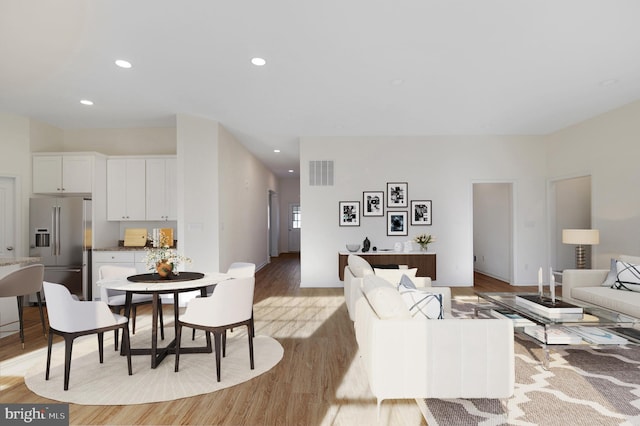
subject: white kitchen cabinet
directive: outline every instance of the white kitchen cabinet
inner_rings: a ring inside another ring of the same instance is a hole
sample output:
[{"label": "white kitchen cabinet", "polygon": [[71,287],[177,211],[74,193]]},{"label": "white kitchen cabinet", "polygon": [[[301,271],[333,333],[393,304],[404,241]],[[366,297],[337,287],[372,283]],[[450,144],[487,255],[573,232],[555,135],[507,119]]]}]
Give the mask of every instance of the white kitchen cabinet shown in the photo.
[{"label": "white kitchen cabinet", "polygon": [[146,219],[156,221],[177,220],[177,206],[176,202],[177,190],[177,186],[176,182],[177,176],[177,163],[176,159],[146,159]]},{"label": "white kitchen cabinet", "polygon": [[93,171],[93,156],[89,155],[59,154],[33,154],[32,158],[33,172],[32,177],[34,193],[52,193],[61,194],[92,193]]},{"label": "white kitchen cabinet", "polygon": [[145,209],[145,159],[107,159],[107,219],[115,221],[137,221],[146,220]]}]

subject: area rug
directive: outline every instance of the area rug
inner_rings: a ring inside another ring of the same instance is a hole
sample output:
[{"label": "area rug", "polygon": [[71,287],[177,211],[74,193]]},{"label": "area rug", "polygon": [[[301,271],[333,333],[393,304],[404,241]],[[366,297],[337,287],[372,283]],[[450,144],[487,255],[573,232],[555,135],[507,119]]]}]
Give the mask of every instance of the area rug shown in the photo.
[{"label": "area rug", "polygon": [[[46,350],[25,375],[26,386],[37,395],[58,401],[89,405],[116,405],[139,404],[166,401],[208,393],[233,386],[252,379],[270,370],[282,359],[284,350],[278,341],[268,336],[257,335],[254,339],[255,370],[250,370],[249,353],[246,332],[237,328],[234,333],[228,333],[226,355],[221,362],[221,382],[216,382],[215,353],[193,354],[181,354],[179,372],[174,372],[175,355],[168,355],[155,370],[150,368],[150,355],[132,356],[133,376],[128,376],[126,359],[113,349],[113,332],[105,334],[104,364],[99,363],[96,336],[85,336],[74,343],[71,367],[69,390],[63,391],[64,367],[64,343],[58,343],[53,346],[50,380],[45,381]],[[137,316],[137,333],[131,336],[132,347],[149,347],[151,331],[148,318]],[[183,346],[205,346],[204,332],[199,331],[195,341],[191,342],[191,329],[184,329],[182,338]],[[173,324],[165,324],[165,341],[159,340],[159,346],[163,346],[173,338]]]},{"label": "area rug", "polygon": [[[428,425],[558,425],[577,424],[592,425],[640,425],[640,348],[636,345],[595,347],[589,345],[551,346],[549,370],[545,370],[541,363],[543,352],[539,345],[531,340],[515,336],[515,357],[516,375],[515,394],[507,401],[492,399],[460,399],[444,400],[436,399],[416,400]],[[469,316],[474,309],[470,299],[458,299],[452,302],[454,314],[458,316]]]}]

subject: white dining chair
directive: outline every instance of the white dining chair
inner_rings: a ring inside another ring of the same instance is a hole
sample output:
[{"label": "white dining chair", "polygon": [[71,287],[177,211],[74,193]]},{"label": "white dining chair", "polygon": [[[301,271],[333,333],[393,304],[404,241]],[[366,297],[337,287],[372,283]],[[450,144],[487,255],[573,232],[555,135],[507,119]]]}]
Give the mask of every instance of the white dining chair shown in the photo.
[{"label": "white dining chair", "polygon": [[16,297],[17,301],[19,324],[19,334],[23,350],[24,348],[24,320],[23,315],[24,297],[34,293],[37,295],[38,306],[44,335],[46,335],[46,330],[42,305],[41,294],[44,272],[44,266],[40,264],[26,266],[11,272],[0,279],[0,297]]},{"label": "white dining chair", "polygon": [[102,301],[79,301],[74,299],[67,288],[59,284],[44,282],[43,285],[45,294],[49,324],[48,344],[45,379],[49,381],[53,337],[53,333],[64,337],[65,347],[64,390],[68,390],[72,355],[73,342],[75,338],[86,335],[97,334],[98,338],[99,360],[103,364],[103,344],[104,332],[118,329],[122,329],[123,337],[122,347],[127,358],[128,374],[132,376],[132,370],[128,323],[128,318],[111,312],[107,304]]},{"label": "white dining chair", "polygon": [[[242,262],[234,262],[228,267],[227,274],[234,278],[254,277],[255,273],[256,267],[254,263]],[[215,284],[214,286],[207,287],[207,297],[211,296],[215,288]],[[195,340],[195,328],[192,332],[192,340]],[[253,328],[253,311],[252,313],[252,330]]]},{"label": "white dining chair", "polygon": [[225,354],[220,352],[226,345],[226,329],[247,325],[249,347],[250,368],[254,370],[254,364],[252,319],[253,299],[255,283],[255,277],[228,279],[217,284],[214,292],[210,297],[194,298],[188,304],[184,314],[180,315],[177,323],[175,361],[175,372],[179,372],[179,363],[182,326],[203,330],[208,334],[213,332],[215,350],[217,381],[220,382],[221,375],[220,370],[221,358]]},{"label": "white dining chair", "polygon": [[[107,303],[113,312],[118,314],[125,309],[126,297],[126,291],[108,289],[100,286],[101,300]],[[99,280],[105,280],[123,278],[137,274],[136,268],[132,267],[113,265],[104,265],[99,268],[98,273]],[[135,334],[136,328],[136,324],[137,306],[152,303],[152,296],[148,294],[132,294],[131,314],[132,334]],[[164,332],[162,308],[162,304],[158,303],[160,328],[161,338],[164,339]],[[115,333],[115,350],[118,350],[118,331],[116,328]]]}]

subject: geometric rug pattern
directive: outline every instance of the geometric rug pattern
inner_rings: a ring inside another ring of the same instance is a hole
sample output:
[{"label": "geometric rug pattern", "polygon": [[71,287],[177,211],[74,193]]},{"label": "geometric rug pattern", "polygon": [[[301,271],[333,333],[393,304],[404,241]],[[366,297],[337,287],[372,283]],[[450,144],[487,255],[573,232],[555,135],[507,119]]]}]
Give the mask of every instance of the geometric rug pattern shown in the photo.
[{"label": "geometric rug pattern", "polygon": [[[456,399],[446,400],[436,399],[416,400],[426,420],[429,425],[621,425],[640,425],[640,346],[631,344],[621,346],[561,345],[550,345],[550,357],[549,368],[545,371],[541,361],[544,355],[542,348],[533,341],[516,334],[515,343],[515,393],[509,400],[485,399]],[[459,299],[452,302],[454,316],[468,317],[473,311],[473,304]]]},{"label": "geometric rug pattern", "polygon": [[[175,355],[169,355],[153,370],[150,366],[150,355],[132,356],[133,375],[128,376],[126,358],[113,349],[113,332],[104,333],[104,363],[99,363],[97,338],[94,334],[76,339],[73,346],[69,390],[63,391],[64,361],[64,342],[58,342],[53,346],[50,379],[45,381],[46,348],[25,375],[25,384],[32,391],[41,396],[58,401],[89,405],[124,405],[166,401],[213,392],[250,380],[270,370],[282,359],[284,352],[282,345],[272,337],[257,335],[254,339],[254,370],[250,369],[249,354],[246,327],[241,327],[227,332],[227,343],[226,356],[221,361],[221,382],[216,382],[215,353],[181,354],[179,372],[174,371]],[[131,335],[132,347],[149,347],[151,337],[150,316],[137,316],[136,335]],[[191,329],[184,327],[182,337],[183,346],[205,346],[204,332],[198,330],[195,341],[191,340]],[[158,346],[163,347],[174,338],[173,321],[165,324],[165,341],[158,340]]]}]

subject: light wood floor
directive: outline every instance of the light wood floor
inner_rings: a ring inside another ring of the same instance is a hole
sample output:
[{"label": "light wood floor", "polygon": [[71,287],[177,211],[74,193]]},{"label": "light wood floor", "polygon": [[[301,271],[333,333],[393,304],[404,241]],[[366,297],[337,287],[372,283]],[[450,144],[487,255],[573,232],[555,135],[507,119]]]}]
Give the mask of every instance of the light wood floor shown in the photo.
[{"label": "light wood floor", "polygon": [[[283,345],[285,352],[284,358],[275,368],[253,380],[215,393],[163,403],[123,406],[87,406],[70,404],[70,423],[83,425],[124,424],[168,425],[173,424],[224,425],[366,425],[376,424],[376,401],[368,389],[367,379],[359,363],[352,323],[349,319],[344,300],[342,289],[299,289],[300,276],[299,257],[293,254],[283,254],[256,274],[255,311],[256,333],[269,335],[275,338]],[[0,362],[46,347],[46,340],[42,334],[37,308],[29,307],[26,311],[26,336],[25,349],[21,349],[18,334],[0,339]],[[380,424],[407,425],[426,425],[414,400],[383,401]],[[53,401],[35,395],[25,387],[23,377],[6,377],[0,372],[0,403],[45,403]],[[476,273],[475,288],[452,288],[453,295],[473,294],[473,290],[484,291],[523,291],[523,287],[514,288],[503,282]],[[147,308],[138,309],[138,315],[151,314]]]}]

